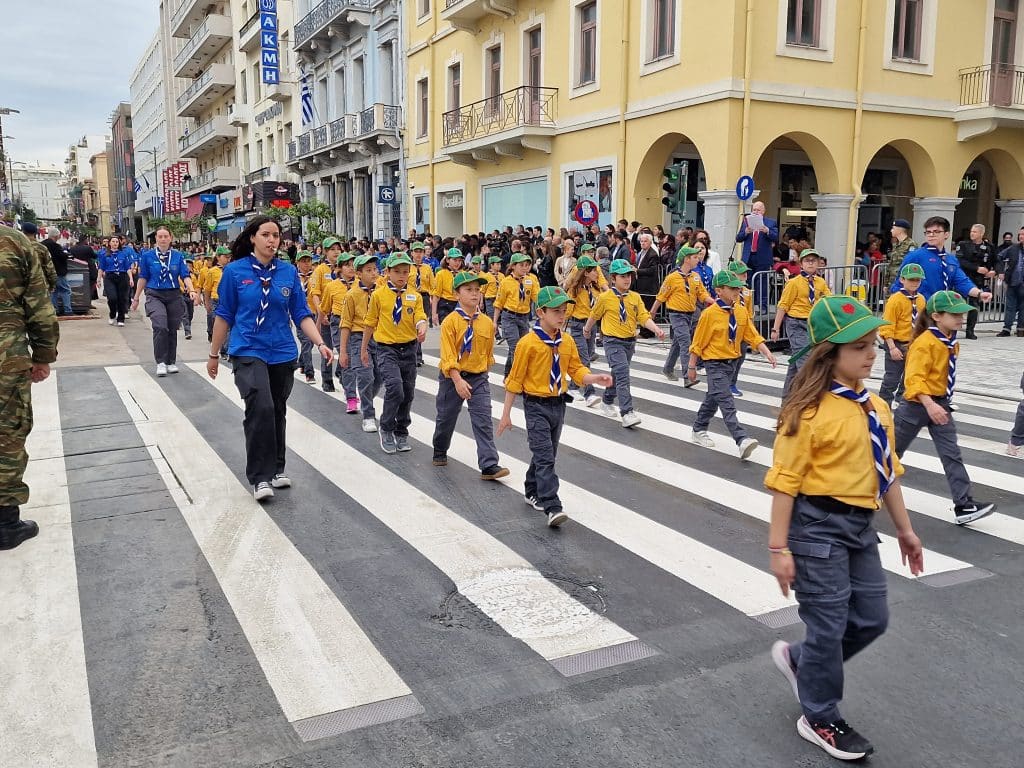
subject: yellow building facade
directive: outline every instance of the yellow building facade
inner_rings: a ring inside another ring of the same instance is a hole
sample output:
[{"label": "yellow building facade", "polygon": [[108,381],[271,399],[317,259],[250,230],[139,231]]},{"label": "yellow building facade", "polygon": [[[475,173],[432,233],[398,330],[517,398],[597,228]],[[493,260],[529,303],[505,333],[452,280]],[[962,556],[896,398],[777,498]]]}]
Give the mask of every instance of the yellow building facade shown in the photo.
[{"label": "yellow building facade", "polygon": [[[665,226],[704,225],[719,250],[729,251],[743,209],[735,190],[740,177],[750,173],[770,215],[783,225],[804,224],[815,232],[817,246],[839,260],[852,257],[854,241],[870,231],[887,232],[893,218],[911,218],[918,241],[926,217],[941,214],[954,221],[954,235],[976,222],[1014,233],[1024,222],[1024,58],[1018,0],[722,0],[713,3],[702,0],[412,0],[407,5],[407,199],[418,226],[447,236],[509,225],[573,226],[572,210],[582,201],[594,202],[601,225],[624,219]],[[664,168],[687,160],[687,206],[685,215],[672,218],[661,203]]]}]

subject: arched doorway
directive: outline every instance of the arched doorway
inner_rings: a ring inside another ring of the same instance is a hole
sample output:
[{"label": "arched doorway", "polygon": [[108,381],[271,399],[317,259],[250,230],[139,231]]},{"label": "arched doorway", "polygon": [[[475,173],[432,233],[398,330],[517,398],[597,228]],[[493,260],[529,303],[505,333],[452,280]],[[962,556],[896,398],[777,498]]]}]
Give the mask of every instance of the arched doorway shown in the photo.
[{"label": "arched doorway", "polygon": [[965,240],[970,228],[975,223],[984,224],[994,240],[1000,238],[1002,225],[999,207],[994,204],[997,199],[1024,200],[1024,171],[1019,160],[1003,149],[991,148],[981,153],[968,165],[959,181],[957,196],[962,199],[955,212],[952,230],[954,241]]},{"label": "arched doorway", "polygon": [[934,164],[929,154],[916,142],[906,139],[897,139],[889,142],[878,149],[864,170],[861,186],[862,200],[859,207],[856,237],[858,243],[866,243],[870,233],[877,233],[884,242],[888,241],[890,229],[894,220],[899,219],[913,221],[914,215],[912,200],[916,197],[931,197],[936,195],[936,173]]},{"label": "arched doorway", "polygon": [[[701,153],[692,139],[680,133],[668,133],[653,142],[643,157],[637,172],[633,193],[636,204],[637,219],[652,226],[659,223],[669,232],[674,233],[681,227],[689,226],[694,228],[705,227],[705,217],[704,202],[698,194],[707,189],[707,173]],[[683,177],[686,205],[683,213],[673,214],[661,202],[666,193],[661,186],[667,181],[663,172],[674,163],[685,164]]]}]

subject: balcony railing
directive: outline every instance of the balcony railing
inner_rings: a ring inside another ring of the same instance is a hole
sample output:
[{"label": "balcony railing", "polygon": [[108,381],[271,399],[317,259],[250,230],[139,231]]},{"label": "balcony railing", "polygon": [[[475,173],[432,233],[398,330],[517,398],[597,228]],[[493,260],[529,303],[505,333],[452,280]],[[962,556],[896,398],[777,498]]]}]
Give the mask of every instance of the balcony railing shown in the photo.
[{"label": "balcony railing", "polygon": [[254,171],[246,175],[244,180],[247,185],[270,177],[270,167],[265,167],[255,171]]},{"label": "balcony railing", "polygon": [[960,70],[960,107],[970,106],[1024,107],[1024,68],[1006,64],[994,64]]},{"label": "balcony railing", "polygon": [[231,40],[232,35],[230,18],[220,15],[209,15],[196,30],[188,42],[174,58],[173,67],[174,74],[179,77],[192,77],[212,60],[217,51]]},{"label": "balcony railing", "polygon": [[324,0],[295,25],[294,36],[294,45],[297,49],[333,22],[343,13],[352,10],[368,11],[370,7],[370,0]]},{"label": "balcony railing", "polygon": [[401,108],[393,105],[376,104],[356,114],[346,114],[329,123],[317,127],[299,136],[288,145],[288,162],[294,162],[308,155],[331,149],[346,142],[352,142],[377,132],[393,132],[401,129]]},{"label": "balcony railing", "polygon": [[556,118],[557,88],[522,86],[443,114],[443,145],[447,147],[453,144],[479,138],[511,129],[528,126],[543,127],[554,127]]},{"label": "balcony railing", "polygon": [[375,104],[359,113],[359,135],[364,135],[376,131],[393,131],[400,128],[401,108],[391,105]]},{"label": "balcony railing", "polygon": [[216,133],[227,138],[237,134],[234,129],[230,128],[226,116],[216,116],[186,135],[179,138],[179,151],[184,152],[199,145],[209,136]]}]

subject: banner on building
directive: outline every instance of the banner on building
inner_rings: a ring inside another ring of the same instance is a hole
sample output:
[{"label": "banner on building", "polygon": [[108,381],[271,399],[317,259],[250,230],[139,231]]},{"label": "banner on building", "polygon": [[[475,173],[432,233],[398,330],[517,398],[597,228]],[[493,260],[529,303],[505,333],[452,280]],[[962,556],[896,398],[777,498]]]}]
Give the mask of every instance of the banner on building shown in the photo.
[{"label": "banner on building", "polygon": [[280,56],[278,34],[277,0],[259,0],[260,14],[261,68],[262,82],[269,85],[276,85],[280,83]]},{"label": "banner on building", "polygon": [[182,187],[184,183],[184,176],[188,174],[189,166],[188,161],[180,161],[171,164],[166,168],[162,170],[163,187],[165,194],[163,202],[164,213],[167,215],[180,214],[186,210],[186,201],[182,193]]}]

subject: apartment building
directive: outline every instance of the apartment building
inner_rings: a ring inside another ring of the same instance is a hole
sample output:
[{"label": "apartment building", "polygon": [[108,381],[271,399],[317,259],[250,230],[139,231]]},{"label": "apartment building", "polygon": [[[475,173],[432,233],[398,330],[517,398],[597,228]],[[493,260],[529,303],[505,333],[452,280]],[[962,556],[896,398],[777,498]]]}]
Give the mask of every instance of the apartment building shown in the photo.
[{"label": "apartment building", "polygon": [[156,32],[142,55],[130,79],[130,104],[133,117],[135,177],[138,183],[135,200],[135,213],[139,219],[142,232],[147,234],[151,231],[150,220],[161,215],[159,198],[161,171],[168,164],[168,119],[163,71],[163,42],[161,33]]},{"label": "apartment building", "polygon": [[80,223],[85,222],[86,204],[84,193],[85,183],[92,179],[92,167],[89,161],[94,155],[105,152],[111,137],[100,135],[84,135],[76,142],[70,145],[65,163],[65,174],[68,193],[69,218]]},{"label": "apartment building", "polygon": [[113,219],[111,213],[111,202],[112,198],[109,171],[109,154],[107,150],[94,155],[89,159],[90,171],[89,177],[84,180],[82,193],[84,212],[84,223],[101,234],[110,234],[113,230]]},{"label": "apartment building", "polygon": [[[752,174],[760,198],[782,225],[805,224],[815,231],[819,248],[835,257],[851,256],[853,239],[887,228],[896,217],[913,219],[918,236],[925,217],[947,215],[957,232],[978,221],[1001,230],[1016,230],[1024,221],[1024,53],[1018,0],[941,3],[936,0],[655,0],[620,3],[603,0],[412,0],[405,8],[410,115],[406,140],[409,185],[404,195],[418,226],[449,234],[514,224],[569,226],[577,204],[588,199],[597,206],[601,225],[624,218],[666,225],[703,225],[723,251],[731,247],[741,210],[735,189],[740,176]],[[687,205],[684,215],[672,218],[661,204],[664,169],[687,160]]]},{"label": "apartment building", "polygon": [[301,177],[303,199],[318,199],[328,204],[335,213],[334,230],[347,235],[384,237],[403,232],[408,219],[401,190],[404,186],[402,144],[405,73],[400,53],[403,37],[403,4],[396,0],[294,0],[296,22],[291,39],[299,85],[297,113],[301,128],[288,146],[287,165]]},{"label": "apartment building", "polygon": [[122,102],[113,111],[109,119],[111,130],[111,143],[108,151],[111,197],[111,205],[115,231],[127,233],[135,237],[141,237],[141,226],[136,226],[135,217],[135,193],[134,189],[135,175],[133,122],[130,103]]},{"label": "apartment building", "polygon": [[10,165],[11,179],[11,191],[14,197],[19,199],[34,211],[39,219],[44,222],[56,222],[64,217],[68,207],[66,177],[63,169],[56,165],[50,164],[29,163],[13,161]]}]

